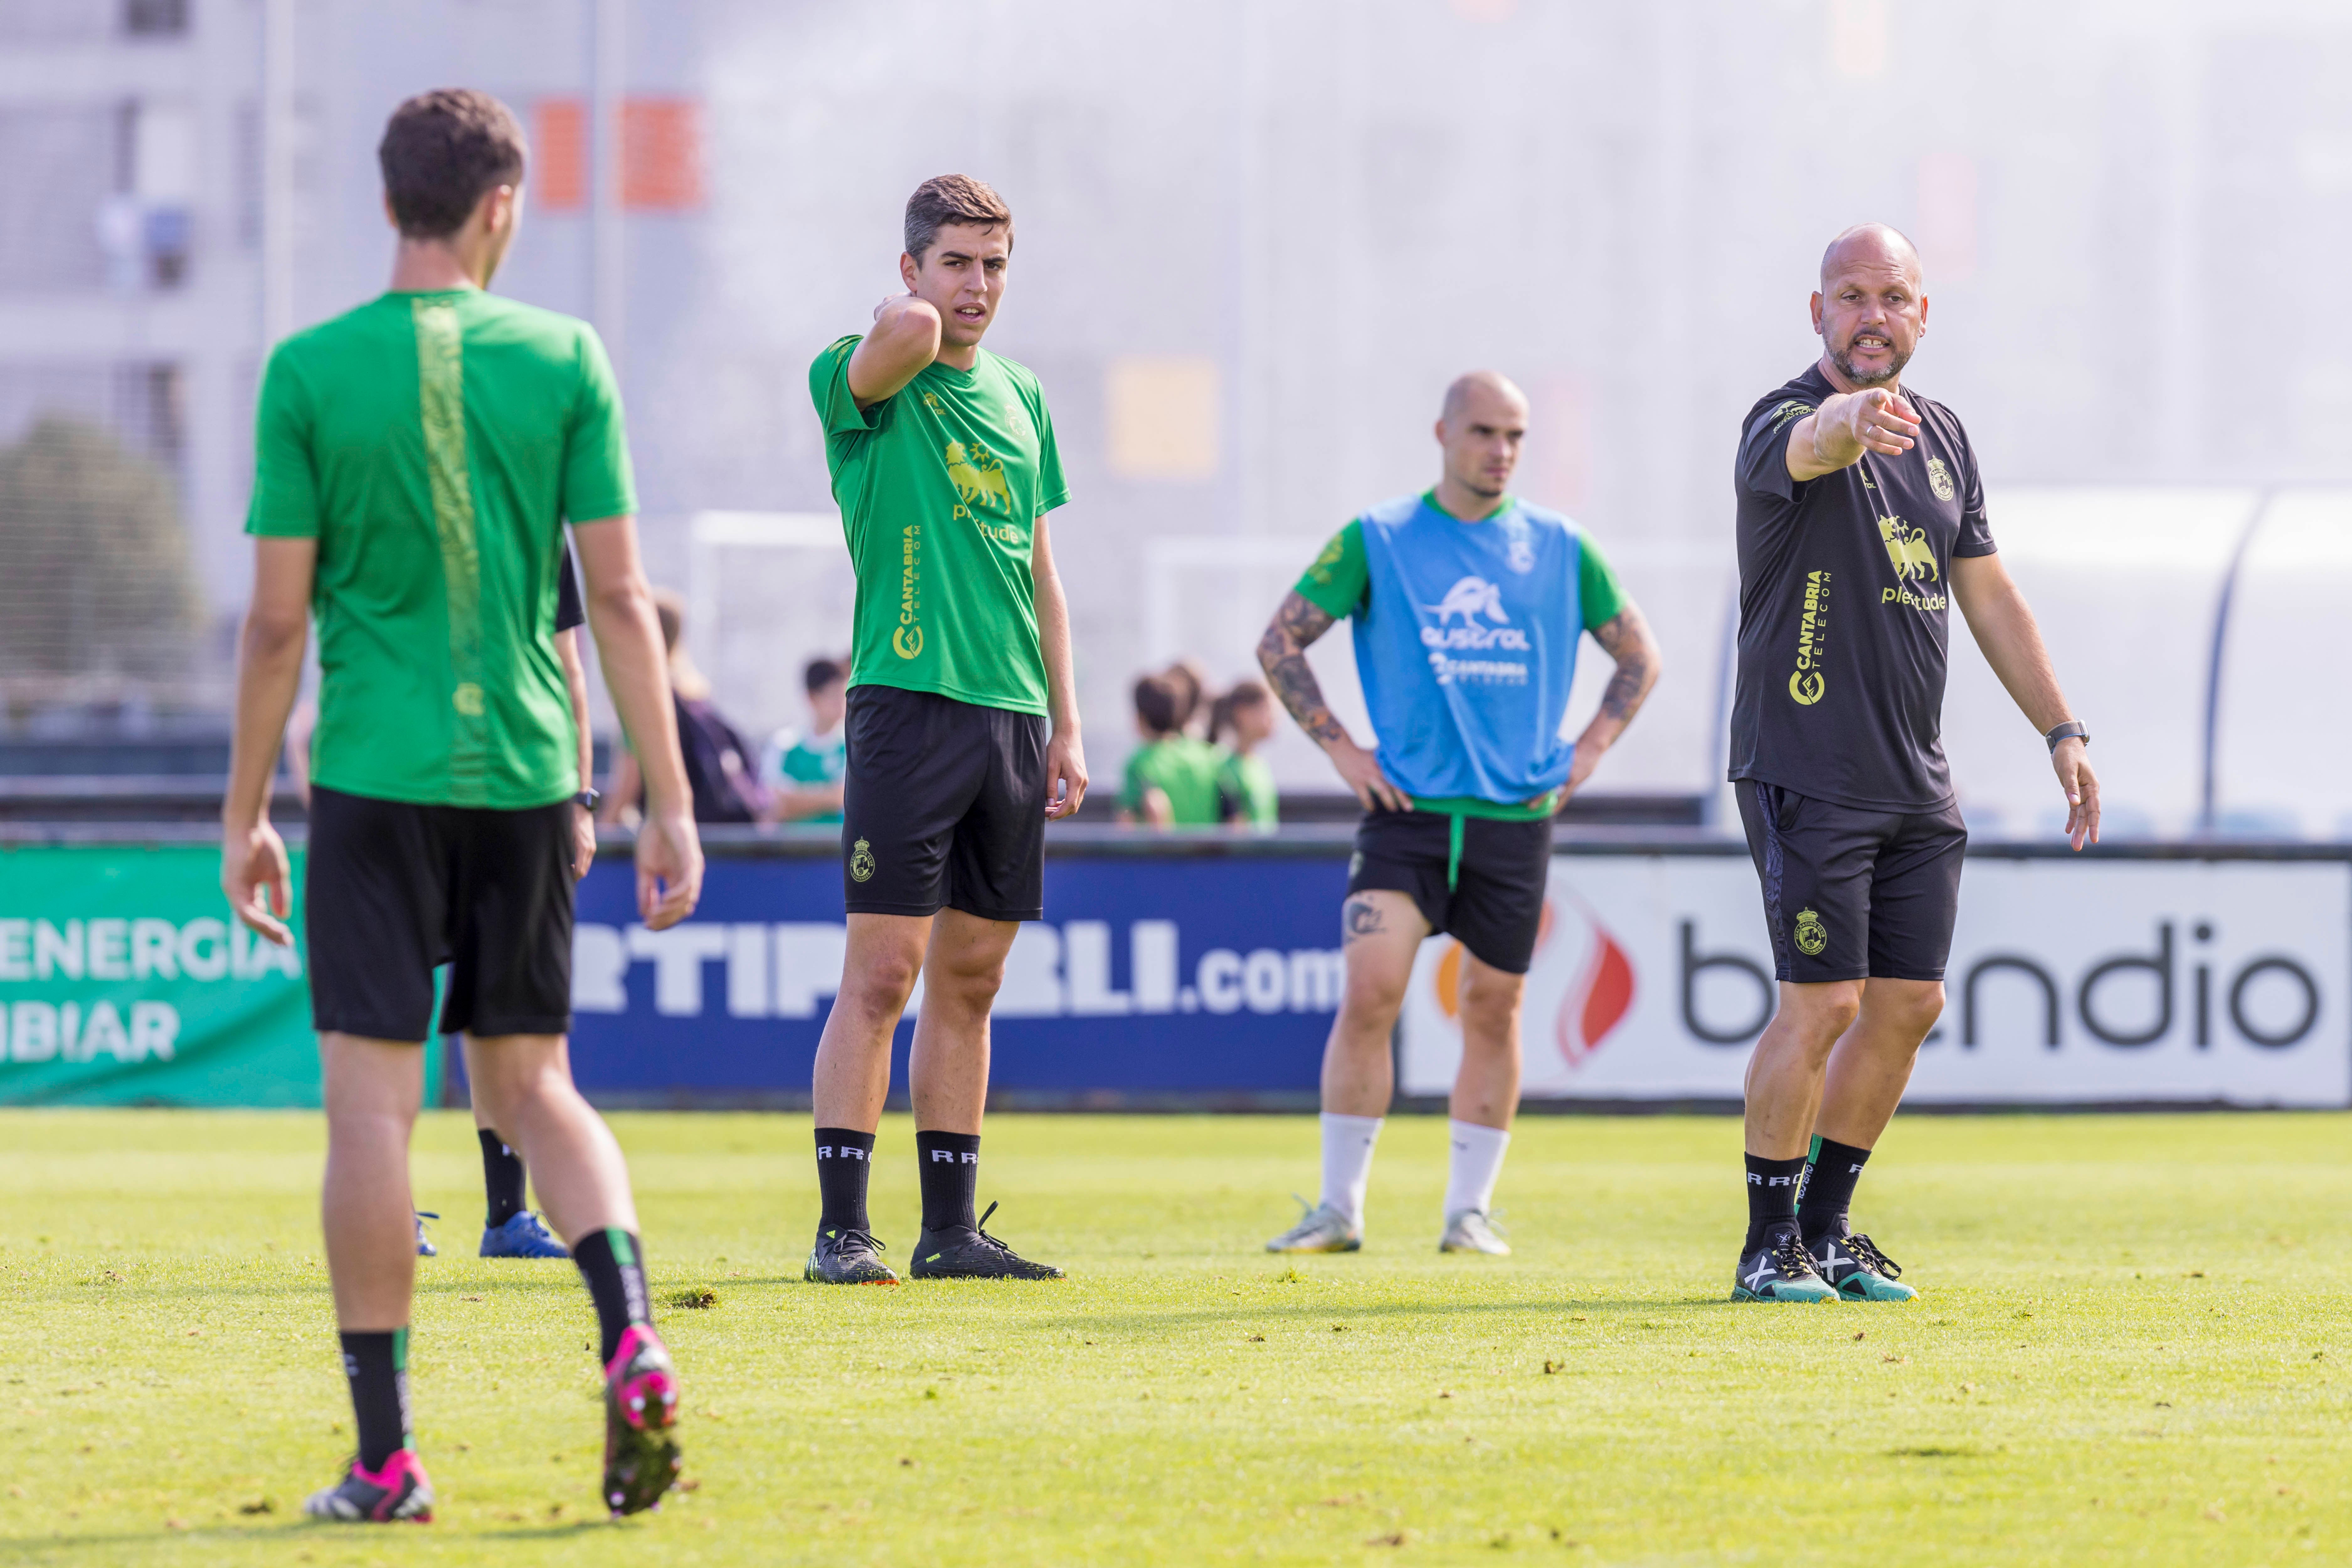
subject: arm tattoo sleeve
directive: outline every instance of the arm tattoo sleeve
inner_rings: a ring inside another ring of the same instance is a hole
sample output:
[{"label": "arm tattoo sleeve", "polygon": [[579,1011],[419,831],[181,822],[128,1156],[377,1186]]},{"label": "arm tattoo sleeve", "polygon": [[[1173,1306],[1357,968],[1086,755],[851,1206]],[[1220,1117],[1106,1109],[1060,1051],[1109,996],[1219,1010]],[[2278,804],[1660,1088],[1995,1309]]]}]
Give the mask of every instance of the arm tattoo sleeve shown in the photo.
[{"label": "arm tattoo sleeve", "polygon": [[1334,617],[1294,591],[1287,595],[1258,645],[1258,659],[1276,696],[1309,736],[1325,744],[1344,735],[1346,730],[1332,717],[1303,651],[1334,625]]},{"label": "arm tattoo sleeve", "polygon": [[1604,692],[1599,711],[1621,721],[1629,721],[1643,703],[1652,674],[1649,635],[1638,609],[1629,605],[1593,632],[1596,638],[1618,664]]}]

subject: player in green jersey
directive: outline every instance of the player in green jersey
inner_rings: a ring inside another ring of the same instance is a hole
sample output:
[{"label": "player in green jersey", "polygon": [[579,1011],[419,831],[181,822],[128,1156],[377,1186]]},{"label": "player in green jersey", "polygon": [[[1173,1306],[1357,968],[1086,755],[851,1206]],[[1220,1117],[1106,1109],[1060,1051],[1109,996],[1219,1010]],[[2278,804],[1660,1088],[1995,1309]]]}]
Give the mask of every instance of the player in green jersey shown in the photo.
[{"label": "player in green jersey", "polygon": [[303,918],[328,1131],[322,1220],[359,1450],[340,1481],[305,1501],[311,1516],[357,1522],[429,1519],[434,1496],[409,1432],[406,1357],[415,1256],[407,1159],[439,963],[452,971],[436,1032],[469,1034],[474,1091],[524,1159],[587,1284],[601,1328],[606,1433],[603,1496],[616,1513],[650,1508],[676,1478],[676,1371],[653,1326],[628,1172],[610,1132],[572,1086],[566,1052],[581,747],[553,639],[562,522],[572,522],[608,688],[647,772],[649,807],[636,849],[640,917],[658,929],[693,910],[702,874],[649,591],[637,563],[634,490],[616,390],[602,347],[587,325],[485,292],[516,230],[526,156],[521,131],[506,106],[478,91],[432,91],[401,104],[380,145],[387,211],[401,237],[387,293],[277,345],[261,386],[249,532],[257,536],[255,584],[240,647],[235,742],[224,811],[223,888],[240,920],[268,942],[292,942],[287,851],[268,817],[268,781],[298,688],[310,619],[319,625],[321,683],[314,744]]},{"label": "player in green jersey", "polygon": [[895,1280],[866,1221],[866,1174],[889,1080],[892,1036],[919,973],[925,992],[908,1064],[924,1217],[909,1271],[916,1277],[1058,1279],[1061,1269],[1024,1259],[988,1235],[973,1212],[992,1003],[1018,924],[1041,918],[1044,822],[1076,812],[1087,786],[1072,673],[1067,609],[1053,560],[1045,514],[1067,501],[1052,422],[1035,376],[980,345],[1003,300],[1014,237],[1012,216],[994,190],[962,174],[928,180],[908,203],[898,274],[905,289],[877,306],[871,332],[842,339],[818,355],[809,379],[857,580],[842,837],[848,936],[844,973],[815,1059],[813,1097],[822,1213],[806,1277],[835,1284]]}]

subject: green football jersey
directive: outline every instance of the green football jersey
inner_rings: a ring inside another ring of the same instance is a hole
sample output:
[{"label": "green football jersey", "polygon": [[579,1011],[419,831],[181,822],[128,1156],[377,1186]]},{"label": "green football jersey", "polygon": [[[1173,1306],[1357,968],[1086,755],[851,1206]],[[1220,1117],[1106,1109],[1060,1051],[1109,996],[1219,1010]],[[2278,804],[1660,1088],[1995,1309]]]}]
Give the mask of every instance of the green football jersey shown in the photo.
[{"label": "green football jersey", "polygon": [[1172,823],[1177,826],[1213,826],[1221,820],[1217,775],[1223,753],[1218,749],[1191,736],[1173,735],[1144,742],[1127,760],[1120,803],[1129,811],[1140,814],[1146,789],[1160,788],[1170,802]]},{"label": "green football jersey", "polygon": [[1034,522],[1068,500],[1049,413],[1035,377],[1023,366],[983,350],[970,372],[933,362],[896,395],[859,410],[848,385],[848,364],[861,337],[852,335],[829,346],[810,367],[811,395],[825,428],[828,468],[857,579],[850,686],[882,684],[1042,716],[1049,711],[1030,568]]},{"label": "green football jersey", "polygon": [[601,342],[587,323],[471,289],[388,294],[282,342],[270,356],[260,393],[249,534],[317,540],[313,603],[322,677],[310,771],[317,784],[359,795],[421,804],[520,809],[553,804],[578,791],[577,737],[566,683],[552,646],[563,524],[634,513],[636,506],[617,389]]},{"label": "green football jersey", "polygon": [[1270,767],[1263,758],[1253,754],[1226,753],[1216,775],[1223,819],[1265,829],[1278,824],[1278,793]]}]

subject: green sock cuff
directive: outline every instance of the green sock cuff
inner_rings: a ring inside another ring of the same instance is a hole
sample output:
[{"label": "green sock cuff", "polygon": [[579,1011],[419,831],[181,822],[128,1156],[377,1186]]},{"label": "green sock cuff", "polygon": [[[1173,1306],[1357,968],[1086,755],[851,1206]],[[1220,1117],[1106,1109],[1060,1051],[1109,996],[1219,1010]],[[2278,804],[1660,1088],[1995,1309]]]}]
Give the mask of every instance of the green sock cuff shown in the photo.
[{"label": "green sock cuff", "polygon": [[405,1325],[392,1331],[391,1347],[393,1370],[396,1373],[404,1373],[407,1369],[410,1329]]},{"label": "green sock cuff", "polygon": [[638,1266],[639,1261],[629,1233],[617,1227],[606,1227],[604,1232],[616,1263],[624,1268]]}]

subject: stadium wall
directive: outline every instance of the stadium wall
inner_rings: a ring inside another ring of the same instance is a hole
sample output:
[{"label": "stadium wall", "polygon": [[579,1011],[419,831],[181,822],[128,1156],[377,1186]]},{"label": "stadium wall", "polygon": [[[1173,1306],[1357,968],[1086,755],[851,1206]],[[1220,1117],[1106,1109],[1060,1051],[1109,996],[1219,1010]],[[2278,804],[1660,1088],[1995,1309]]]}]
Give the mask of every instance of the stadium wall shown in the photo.
[{"label": "stadium wall", "polygon": [[[1951,999],[1909,1090],[1912,1104],[2352,1106],[2352,849],[2330,846],[2126,846],[2089,852],[2003,845],[1971,851],[1948,982]],[[998,1103],[1047,1108],[1307,1108],[1341,976],[1335,926],[1352,835],[1337,824],[1250,838],[1059,827],[1049,837],[1046,921],[1024,926],[1013,948],[993,1030]],[[246,938],[222,910],[209,836],[96,826],[0,847],[0,1103],[311,1106],[319,1098],[300,948],[284,953]],[[582,888],[575,941],[573,1064],[583,1089],[604,1105],[802,1105],[845,937],[837,844],[827,831],[715,834],[704,899],[693,920],[662,933],[637,925],[625,845],[613,843]],[[1531,1106],[1633,1108],[1736,1102],[1749,1046],[1770,1015],[1770,958],[1743,847],[1704,833],[1586,830],[1562,837],[1526,1001],[1527,1090]],[[1400,1090],[1410,1101],[1444,1095],[1460,1050],[1452,1004],[1460,952],[1443,938],[1424,945],[1399,1030]],[[893,1082],[899,1094],[919,994],[898,1035]]]}]

